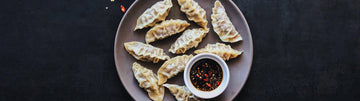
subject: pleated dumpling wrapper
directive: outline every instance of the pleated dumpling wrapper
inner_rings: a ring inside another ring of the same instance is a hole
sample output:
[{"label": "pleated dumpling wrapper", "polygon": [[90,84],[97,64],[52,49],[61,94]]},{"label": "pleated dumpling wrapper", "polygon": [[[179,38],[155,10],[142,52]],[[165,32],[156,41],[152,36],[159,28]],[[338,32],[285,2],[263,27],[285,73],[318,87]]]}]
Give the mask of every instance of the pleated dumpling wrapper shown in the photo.
[{"label": "pleated dumpling wrapper", "polygon": [[156,25],[147,32],[145,37],[146,43],[154,42],[154,41],[158,40],[163,39],[172,35],[176,34],[185,30],[190,24],[184,20],[175,19],[177,20],[170,19],[172,20],[167,20],[162,22],[162,23]]},{"label": "pleated dumpling wrapper", "polygon": [[160,1],[156,3],[146,10],[145,11],[142,15],[141,14],[137,20],[137,23],[135,29],[133,30],[142,29],[147,27],[151,27],[154,26],[157,22],[164,21],[168,15],[168,14],[170,10],[173,5],[171,1],[172,0],[163,0],[165,1]]},{"label": "pleated dumpling wrapper", "polygon": [[149,62],[158,63],[160,59],[161,60],[166,60],[170,58],[161,48],[155,47],[149,44],[145,44],[141,42],[133,41],[132,42],[128,42],[124,43],[125,48],[132,56],[138,60]]},{"label": "pleated dumpling wrapper", "polygon": [[164,62],[164,63],[159,69],[157,73],[159,81],[158,79],[158,85],[160,85],[166,82],[167,80],[176,75],[180,72],[182,72],[185,68],[185,67],[188,62],[193,56],[194,55],[184,55],[180,56],[177,56],[170,59]]},{"label": "pleated dumpling wrapper", "polygon": [[234,43],[242,40],[242,38],[235,28],[234,26],[227,15],[227,14],[225,11],[225,9],[221,3],[217,0],[214,4],[214,9],[213,7],[211,16],[213,28],[214,30],[223,42],[227,42]]},{"label": "pleated dumpling wrapper", "polygon": [[178,4],[181,6],[180,9],[181,11],[185,13],[188,19],[195,22],[202,27],[206,29],[208,29],[207,26],[208,20],[207,22],[206,15],[206,11],[201,7],[200,6],[196,1],[192,0],[178,0]]},{"label": "pleated dumpling wrapper", "polygon": [[169,89],[170,93],[174,96],[175,96],[176,100],[179,101],[201,101],[201,100],[195,97],[185,86],[181,86],[173,84],[163,84],[163,86]]},{"label": "pleated dumpling wrapper", "polygon": [[230,45],[226,45],[222,43],[217,43],[215,44],[206,44],[208,45],[204,47],[206,48],[199,49],[194,51],[195,54],[207,53],[211,53],[215,54],[219,56],[224,60],[226,61],[230,59],[235,58],[241,54],[242,54],[242,51],[237,51],[239,50],[232,49]]},{"label": "pleated dumpling wrapper", "polygon": [[207,34],[209,30],[208,30],[201,28],[197,28],[195,29],[189,29],[183,32],[183,33],[171,46],[169,50],[169,52],[170,52],[174,54],[180,54],[184,53],[189,49],[195,47],[199,46],[198,45]]},{"label": "pleated dumpling wrapper", "polygon": [[160,85],[157,85],[157,81],[158,81],[155,74],[154,75],[153,71],[142,66],[136,62],[134,62],[133,65],[132,69],[135,77],[138,82],[140,87],[145,89],[148,93],[149,98],[155,101],[162,101],[164,96],[164,87]]}]

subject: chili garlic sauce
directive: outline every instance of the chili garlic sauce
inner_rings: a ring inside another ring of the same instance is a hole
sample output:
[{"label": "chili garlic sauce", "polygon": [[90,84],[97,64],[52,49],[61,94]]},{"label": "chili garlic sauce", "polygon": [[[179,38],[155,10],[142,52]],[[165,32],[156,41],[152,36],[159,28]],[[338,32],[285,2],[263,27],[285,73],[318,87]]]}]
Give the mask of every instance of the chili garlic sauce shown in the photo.
[{"label": "chili garlic sauce", "polygon": [[220,85],[223,78],[223,72],[221,67],[216,61],[209,59],[202,59],[193,64],[195,65],[193,65],[191,68],[190,73],[190,79],[193,86],[198,89],[204,91],[211,91],[215,89]]}]

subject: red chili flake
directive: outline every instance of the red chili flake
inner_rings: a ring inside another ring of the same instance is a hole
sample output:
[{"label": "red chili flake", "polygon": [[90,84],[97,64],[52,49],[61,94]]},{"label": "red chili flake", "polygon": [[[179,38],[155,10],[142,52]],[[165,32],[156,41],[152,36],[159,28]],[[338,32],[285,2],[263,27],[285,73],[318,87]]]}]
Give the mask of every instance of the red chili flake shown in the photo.
[{"label": "red chili flake", "polygon": [[204,65],[202,65],[202,67],[207,67]]},{"label": "red chili flake", "polygon": [[124,12],[125,12],[125,8],[122,4],[121,6],[121,11]]},{"label": "red chili flake", "polygon": [[205,77],[209,77],[207,76],[209,75],[205,74],[204,73]]},{"label": "red chili flake", "polygon": [[221,82],[217,81],[217,85],[221,84],[219,83]]},{"label": "red chili flake", "polygon": [[117,0],[120,2],[122,0]]},{"label": "red chili flake", "polygon": [[211,85],[207,83],[205,84],[209,87],[211,87]]},{"label": "red chili flake", "polygon": [[202,80],[207,81],[208,81],[208,78]]},{"label": "red chili flake", "polygon": [[196,77],[200,77],[197,73],[196,76]]}]

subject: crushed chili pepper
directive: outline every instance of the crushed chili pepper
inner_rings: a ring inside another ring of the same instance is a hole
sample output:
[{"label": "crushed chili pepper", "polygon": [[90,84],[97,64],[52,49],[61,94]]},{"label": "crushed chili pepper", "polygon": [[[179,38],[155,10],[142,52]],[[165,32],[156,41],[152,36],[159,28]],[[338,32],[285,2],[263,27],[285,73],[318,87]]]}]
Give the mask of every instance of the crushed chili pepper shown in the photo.
[{"label": "crushed chili pepper", "polygon": [[209,87],[211,87],[211,85],[207,83],[205,84]]},{"label": "crushed chili pepper", "polygon": [[202,80],[207,81],[208,81],[208,78]]},{"label": "crushed chili pepper", "polygon": [[119,6],[121,7],[121,11],[124,12],[126,11],[124,6],[123,5]]}]

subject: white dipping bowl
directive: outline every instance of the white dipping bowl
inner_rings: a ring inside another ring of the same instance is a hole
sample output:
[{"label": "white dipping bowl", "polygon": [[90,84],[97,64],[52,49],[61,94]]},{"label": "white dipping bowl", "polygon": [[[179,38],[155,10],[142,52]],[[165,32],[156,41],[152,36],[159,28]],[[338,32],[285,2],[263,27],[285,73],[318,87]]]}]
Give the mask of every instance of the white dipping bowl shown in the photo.
[{"label": "white dipping bowl", "polygon": [[[214,54],[210,53],[203,53],[195,56],[191,59],[190,59],[185,68],[184,73],[184,81],[187,88],[196,96],[203,99],[208,99],[216,97],[223,93],[226,88],[227,88],[230,78],[230,73],[227,65],[225,61],[220,57]],[[190,71],[192,67],[197,61],[201,60],[204,59],[210,59],[215,61],[219,64],[222,69],[223,73],[223,78],[221,83],[218,87],[211,91],[203,91],[198,89],[193,86],[191,81],[190,78]]]}]

